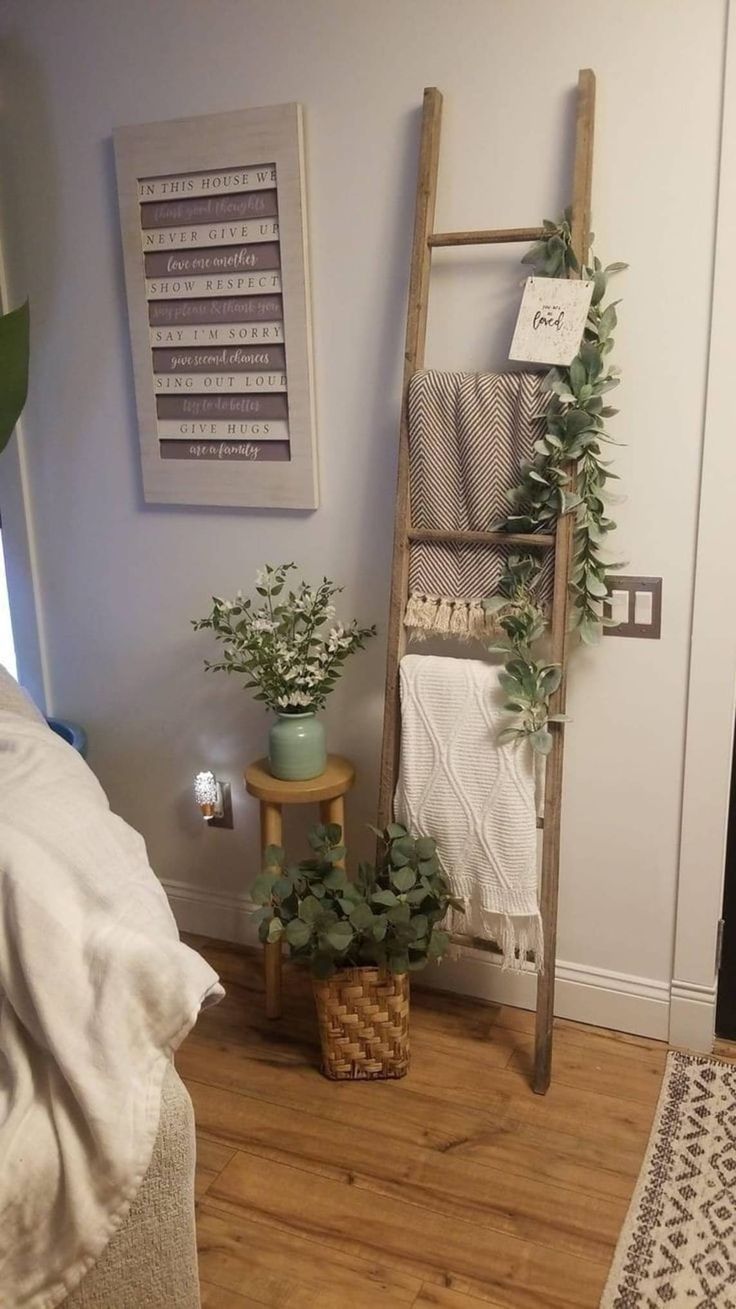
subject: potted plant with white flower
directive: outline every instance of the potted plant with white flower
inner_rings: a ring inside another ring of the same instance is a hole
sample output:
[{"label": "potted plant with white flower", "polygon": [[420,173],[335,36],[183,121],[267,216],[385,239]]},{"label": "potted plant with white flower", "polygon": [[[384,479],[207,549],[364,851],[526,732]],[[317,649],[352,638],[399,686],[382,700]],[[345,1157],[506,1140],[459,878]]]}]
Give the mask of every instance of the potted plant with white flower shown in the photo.
[{"label": "potted plant with white flower", "polygon": [[303,780],[319,775],[327,766],[324,724],[316,716],[344,670],[345,661],[376,632],[375,626],[360,627],[356,619],[346,626],[336,620],[333,598],[342,590],[326,577],[316,586],[302,580],[292,589],[285,590],[288,576],[297,566],[291,562],[274,567],[268,564],[256,574],[255,590],[260,601],[239,594],[232,600],[214,597],[210,615],[192,622],[195,630],[208,629],[226,646],[221,661],[205,661],[205,669],[245,675],[245,687],[255,692],[255,697],[277,716],[269,732],[269,764],[273,776],[286,780]]}]

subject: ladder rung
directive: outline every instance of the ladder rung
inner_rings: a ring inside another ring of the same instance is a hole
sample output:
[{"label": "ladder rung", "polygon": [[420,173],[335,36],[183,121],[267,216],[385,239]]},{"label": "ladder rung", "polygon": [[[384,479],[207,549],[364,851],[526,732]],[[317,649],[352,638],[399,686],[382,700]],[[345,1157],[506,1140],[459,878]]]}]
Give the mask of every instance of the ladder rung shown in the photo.
[{"label": "ladder rung", "polygon": [[[494,940],[487,938],[482,938],[462,933],[452,933],[451,940],[453,944],[498,955],[503,955],[503,951],[500,945]],[[534,962],[534,951],[527,951],[525,957],[526,962]]]},{"label": "ladder rung", "polygon": [[553,547],[556,539],[554,534],[540,533],[520,533],[468,530],[470,529],[456,531],[440,529],[410,528],[407,533],[408,541],[462,544],[492,544],[526,546]]},{"label": "ladder rung", "polygon": [[503,952],[500,945],[495,941],[489,938],[481,938],[468,934],[460,932],[452,933],[451,940],[453,944],[472,948],[490,953],[501,955]]},{"label": "ladder rung", "polygon": [[490,244],[521,243],[530,243],[545,238],[548,234],[544,228],[536,227],[532,228],[520,228],[481,230],[429,234],[428,245],[432,247],[445,247]]}]

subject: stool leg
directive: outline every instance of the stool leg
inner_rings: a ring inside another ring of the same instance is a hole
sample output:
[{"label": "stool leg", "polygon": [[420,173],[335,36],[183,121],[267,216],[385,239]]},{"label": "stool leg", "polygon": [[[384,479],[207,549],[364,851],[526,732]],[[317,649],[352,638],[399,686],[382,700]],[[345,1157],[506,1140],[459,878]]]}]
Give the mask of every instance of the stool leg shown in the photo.
[{"label": "stool leg", "polygon": [[[264,944],[265,1003],[266,1015],[269,1019],[280,1018],[282,1011],[282,950],[281,941]],[[261,829],[261,843],[263,853],[269,845],[280,845],[282,838],[282,823],[281,808],[278,804],[262,801],[260,809]]]},{"label": "stool leg", "polygon": [[345,831],[344,796],[338,796],[332,799],[319,802],[320,817],[323,824],[335,824],[341,827],[342,833],[342,843],[345,844]]}]

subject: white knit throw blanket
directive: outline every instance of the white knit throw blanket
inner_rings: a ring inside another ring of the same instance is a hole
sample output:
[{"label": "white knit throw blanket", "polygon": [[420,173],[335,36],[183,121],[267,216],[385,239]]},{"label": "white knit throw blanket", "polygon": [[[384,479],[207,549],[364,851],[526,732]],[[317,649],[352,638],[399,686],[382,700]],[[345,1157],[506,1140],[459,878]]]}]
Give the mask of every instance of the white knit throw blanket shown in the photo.
[{"label": "white knit throw blanket", "polygon": [[466,914],[453,916],[453,929],[498,942],[503,951],[503,967],[522,967],[528,951],[533,951],[536,969],[543,967],[543,940],[538,901],[534,754],[527,743],[499,745],[496,740],[505,717],[502,707],[505,695],[498,681],[498,669],[481,661],[422,655],[406,655],[400,665],[402,719],[400,776],[395,799],[396,818],[414,834],[430,836],[437,842],[439,856],[455,893],[465,901]]}]

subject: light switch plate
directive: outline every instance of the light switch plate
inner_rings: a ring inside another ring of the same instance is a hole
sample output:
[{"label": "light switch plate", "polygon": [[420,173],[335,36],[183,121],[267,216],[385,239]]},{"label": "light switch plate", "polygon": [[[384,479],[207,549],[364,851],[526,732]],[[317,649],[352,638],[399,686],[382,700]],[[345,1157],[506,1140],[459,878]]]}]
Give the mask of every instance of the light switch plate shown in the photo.
[{"label": "light switch plate", "polygon": [[[628,597],[628,611],[626,619],[614,627],[604,627],[604,636],[660,639],[661,632],[662,578],[653,577],[629,576],[610,576],[608,580],[610,599],[605,602],[606,616],[618,617],[622,604],[621,597],[622,593]],[[649,604],[651,605],[651,622],[636,622],[636,610],[645,612]],[[641,598],[637,606],[637,592]]]}]

